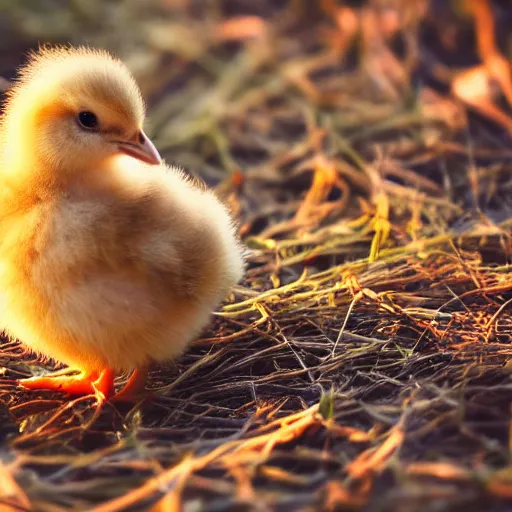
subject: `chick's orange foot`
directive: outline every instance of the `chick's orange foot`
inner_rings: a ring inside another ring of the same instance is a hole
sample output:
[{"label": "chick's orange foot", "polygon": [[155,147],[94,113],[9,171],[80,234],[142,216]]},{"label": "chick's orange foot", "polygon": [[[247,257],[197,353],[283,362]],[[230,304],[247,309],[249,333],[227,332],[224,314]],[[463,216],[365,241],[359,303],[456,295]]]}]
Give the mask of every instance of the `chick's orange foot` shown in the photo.
[{"label": "chick's orange foot", "polygon": [[143,367],[144,368],[135,368],[127,382],[119,392],[112,397],[111,401],[114,403],[134,403],[145,398],[150,398],[150,394],[145,389],[145,385],[148,372],[147,368]]},{"label": "chick's orange foot", "polygon": [[114,371],[107,369],[99,373],[83,373],[78,375],[68,376],[53,376],[34,377],[26,379],[20,379],[18,382],[21,387],[32,390],[45,390],[60,391],[72,395],[81,395],[94,394],[98,392],[102,393],[105,398],[111,397],[114,393]]}]

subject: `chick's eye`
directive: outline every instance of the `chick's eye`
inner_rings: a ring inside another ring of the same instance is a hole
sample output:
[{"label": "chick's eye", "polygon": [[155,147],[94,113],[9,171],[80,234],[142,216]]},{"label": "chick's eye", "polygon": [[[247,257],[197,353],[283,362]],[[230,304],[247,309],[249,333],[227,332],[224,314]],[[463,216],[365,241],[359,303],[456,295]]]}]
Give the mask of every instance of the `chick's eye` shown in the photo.
[{"label": "chick's eye", "polygon": [[87,111],[83,111],[78,114],[78,121],[81,126],[87,129],[92,129],[97,128],[98,124],[98,120],[96,116],[96,115],[91,112]]}]

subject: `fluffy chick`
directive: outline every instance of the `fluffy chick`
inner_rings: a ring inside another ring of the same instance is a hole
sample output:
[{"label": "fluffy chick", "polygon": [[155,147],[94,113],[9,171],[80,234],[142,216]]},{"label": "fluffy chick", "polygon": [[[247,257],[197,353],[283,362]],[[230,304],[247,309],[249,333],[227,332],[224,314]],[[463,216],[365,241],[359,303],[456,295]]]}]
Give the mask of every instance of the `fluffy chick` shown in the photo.
[{"label": "fluffy chick", "polygon": [[243,271],[243,250],[236,237],[230,215],[213,193],[187,179],[181,171],[163,164],[156,149],[143,132],[144,106],[139,88],[125,65],[105,52],[87,48],[42,48],[31,56],[8,95],[0,128],[0,288],[3,294],[1,327],[28,347],[80,371],[79,376],[37,377],[20,381],[24,387],[58,389],[74,395],[99,391],[109,398],[114,392],[113,381],[116,371],[136,369],[119,398],[132,399],[142,389],[148,364],[177,357],[208,322],[212,311],[225,298],[231,287],[241,279]]}]

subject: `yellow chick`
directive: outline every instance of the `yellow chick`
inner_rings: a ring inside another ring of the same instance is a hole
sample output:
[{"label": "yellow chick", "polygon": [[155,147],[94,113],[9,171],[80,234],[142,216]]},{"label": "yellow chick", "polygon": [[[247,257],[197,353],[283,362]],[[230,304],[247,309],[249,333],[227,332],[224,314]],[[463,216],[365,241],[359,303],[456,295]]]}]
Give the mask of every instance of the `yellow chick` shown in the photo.
[{"label": "yellow chick", "polygon": [[70,394],[85,394],[97,391],[113,397],[115,372],[135,369],[125,388],[114,398],[132,400],[143,390],[147,365],[177,357],[209,321],[211,313],[243,275],[243,248],[237,239],[230,214],[212,192],[188,179],[180,170],[163,164],[155,147],[143,132],[144,104],[138,86],[126,67],[103,50],[60,48],[40,48],[21,71],[7,99],[0,128],[0,289],[3,295],[0,322],[5,331],[35,351],[81,371],[78,375],[36,377],[19,381],[24,388],[61,390]]}]

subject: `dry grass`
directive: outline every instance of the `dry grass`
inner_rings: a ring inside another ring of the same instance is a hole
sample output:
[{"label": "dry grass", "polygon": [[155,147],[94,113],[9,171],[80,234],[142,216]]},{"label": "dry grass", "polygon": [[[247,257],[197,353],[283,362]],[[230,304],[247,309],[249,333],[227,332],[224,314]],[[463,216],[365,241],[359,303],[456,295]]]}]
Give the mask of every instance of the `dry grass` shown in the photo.
[{"label": "dry grass", "polygon": [[[242,2],[131,1],[124,4],[91,2],[90,12],[79,12],[75,1],[38,26],[34,7],[13,6],[12,19],[24,19],[18,37],[92,42],[119,52],[135,70],[151,105],[152,134],[167,160],[177,162],[215,186],[240,219],[240,231],[252,251],[247,276],[204,334],[178,362],[152,371],[151,386],[161,391],[157,400],[123,411],[106,404],[99,408],[93,396],[70,400],[58,394],[20,392],[13,379],[51,366],[24,352],[18,344],[3,343],[0,350],[2,437],[0,496],[5,510],[90,510],[106,512],[130,510],[334,510],[406,511],[509,510],[512,493],[510,400],[512,389],[510,355],[512,280],[509,263],[511,257],[510,138],[482,117],[473,117],[431,77],[443,75],[439,30],[452,27],[467,37],[471,18],[444,18],[417,1],[387,12],[387,26],[371,8],[356,11],[328,0],[315,9],[306,1],[273,2],[266,0],[247,10]],[[465,43],[456,49],[463,63],[477,51]]]}]

